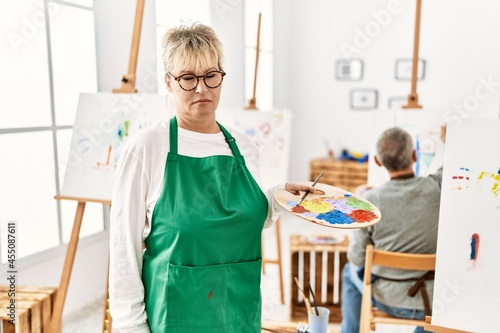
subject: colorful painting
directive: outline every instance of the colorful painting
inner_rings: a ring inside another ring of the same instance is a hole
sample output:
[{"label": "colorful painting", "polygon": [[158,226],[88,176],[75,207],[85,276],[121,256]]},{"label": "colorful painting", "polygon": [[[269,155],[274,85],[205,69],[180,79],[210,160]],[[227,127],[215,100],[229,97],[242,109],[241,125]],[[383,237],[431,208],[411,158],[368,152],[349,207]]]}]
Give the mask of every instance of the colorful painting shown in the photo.
[{"label": "colorful painting", "polygon": [[78,108],[69,152],[65,164],[61,166],[65,168],[65,175],[61,195],[81,198],[111,200],[112,193],[117,163],[121,152],[127,140],[141,129],[146,128],[168,118],[168,114],[165,104],[165,96],[149,94],[124,94],[99,93],[95,94],[80,94]]},{"label": "colorful painting", "polygon": [[465,119],[458,125],[449,127],[445,150],[444,167],[439,224],[435,282],[434,289],[432,324],[472,332],[497,332],[496,316],[498,312],[496,301],[500,296],[500,288],[495,288],[500,272],[498,263],[500,224],[500,119]]},{"label": "colorful painting", "polygon": [[[316,194],[308,194],[304,200],[300,202],[302,196],[296,196],[282,189],[276,190],[274,196],[277,203],[281,205],[284,209],[301,218],[323,226],[337,228],[351,229],[371,226],[379,221],[381,217],[380,211],[373,204],[362,198],[344,190],[325,184],[317,183],[315,186]],[[313,184],[308,182],[307,184]]]},{"label": "colorful painting", "polygon": [[[414,171],[416,176],[426,176],[436,171],[443,165],[444,145],[440,138],[441,127],[444,123],[442,112],[435,110],[387,110],[383,111],[377,111],[372,114],[372,124],[370,156],[376,155],[376,143],[381,133],[385,130],[392,127],[399,127],[407,131],[414,138],[414,145],[417,157],[417,161],[414,165]],[[368,183],[373,186],[381,185],[389,179],[389,175],[385,169],[376,165],[373,158],[370,158],[368,172]]]},{"label": "colorful painting", "polygon": [[259,149],[260,165],[261,178],[265,188],[270,188],[280,183],[285,183],[288,179],[288,174],[289,148],[291,129],[291,113],[287,110],[256,111],[239,109],[235,110],[226,109],[217,111],[217,118],[220,123],[238,131],[246,134],[254,139]]}]

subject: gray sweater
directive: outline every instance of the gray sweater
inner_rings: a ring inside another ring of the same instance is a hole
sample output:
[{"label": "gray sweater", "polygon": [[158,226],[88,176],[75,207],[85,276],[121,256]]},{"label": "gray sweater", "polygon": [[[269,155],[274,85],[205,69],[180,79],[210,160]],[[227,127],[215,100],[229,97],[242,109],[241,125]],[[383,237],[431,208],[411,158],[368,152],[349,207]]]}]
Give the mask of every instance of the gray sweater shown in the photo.
[{"label": "gray sweater", "polygon": [[[348,252],[348,260],[357,266],[364,266],[366,244],[373,244],[375,249],[397,252],[409,253],[432,254],[436,253],[437,237],[442,177],[442,167],[435,174],[425,177],[416,177],[407,179],[391,180],[381,186],[368,191],[363,196],[381,210],[382,218],[378,223],[371,227],[354,230]],[[412,309],[424,309],[420,293],[412,297],[407,296],[407,291],[415,282],[395,282],[382,279],[378,279],[373,285],[373,296],[382,303],[389,306]],[[426,272],[398,270],[378,267],[374,267],[372,271],[377,275],[388,278],[399,279],[413,278],[421,276]],[[432,304],[433,281],[428,280],[425,285]]]}]

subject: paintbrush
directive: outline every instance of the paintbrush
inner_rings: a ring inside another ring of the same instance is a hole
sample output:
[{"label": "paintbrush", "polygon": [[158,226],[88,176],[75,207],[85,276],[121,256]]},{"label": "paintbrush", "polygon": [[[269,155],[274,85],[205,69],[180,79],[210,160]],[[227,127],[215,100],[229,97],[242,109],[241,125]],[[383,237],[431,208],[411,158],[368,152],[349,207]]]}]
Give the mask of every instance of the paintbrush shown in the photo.
[{"label": "paintbrush", "polygon": [[[297,205],[298,206],[299,206],[310,192],[308,191],[306,191]],[[312,187],[314,187],[320,178],[323,174],[323,172],[321,172],[315,180],[312,185]]]},{"label": "paintbrush", "polygon": [[315,296],[310,284],[309,285],[309,290],[311,294],[314,308],[316,315],[319,316],[319,314],[315,299]]},{"label": "paintbrush", "polygon": [[294,277],[294,279],[299,291],[301,294],[304,300],[305,306],[306,304],[307,312],[313,314],[315,314],[314,313],[311,307],[309,300],[305,295],[304,292],[300,286],[297,277]]}]

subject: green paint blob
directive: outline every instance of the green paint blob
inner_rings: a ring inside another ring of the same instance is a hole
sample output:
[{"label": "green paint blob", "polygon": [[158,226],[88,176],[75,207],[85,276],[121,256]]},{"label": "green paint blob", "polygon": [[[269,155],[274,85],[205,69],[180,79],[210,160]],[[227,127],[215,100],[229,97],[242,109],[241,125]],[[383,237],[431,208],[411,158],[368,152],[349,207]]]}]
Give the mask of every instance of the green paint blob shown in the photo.
[{"label": "green paint blob", "polygon": [[364,201],[358,199],[354,197],[349,197],[347,200],[347,204],[348,206],[362,210],[373,211],[373,207],[368,203]]},{"label": "green paint blob", "polygon": [[124,124],[124,136],[128,136],[128,132],[130,127],[130,122],[129,120],[125,120],[123,126]]}]

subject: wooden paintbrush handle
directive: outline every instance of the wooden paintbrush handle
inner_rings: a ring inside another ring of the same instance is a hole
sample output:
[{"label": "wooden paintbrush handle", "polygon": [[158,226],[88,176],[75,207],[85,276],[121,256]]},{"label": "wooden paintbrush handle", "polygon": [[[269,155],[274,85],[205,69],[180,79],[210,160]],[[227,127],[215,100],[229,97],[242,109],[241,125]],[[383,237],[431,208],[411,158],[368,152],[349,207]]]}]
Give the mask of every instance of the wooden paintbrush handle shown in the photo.
[{"label": "wooden paintbrush handle", "polygon": [[304,302],[306,306],[307,310],[307,312],[311,314],[315,314],[315,313],[311,306],[309,299],[304,296],[306,295],[303,295],[304,299]]},{"label": "wooden paintbrush handle", "polygon": [[308,313],[314,314],[314,312],[311,306],[309,299],[305,296],[304,292],[300,286],[299,282],[297,278],[298,277],[294,277],[294,279],[298,289],[302,296],[304,300],[305,305]]}]

